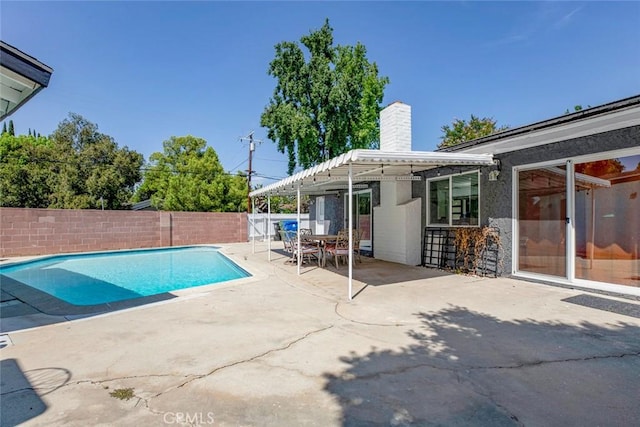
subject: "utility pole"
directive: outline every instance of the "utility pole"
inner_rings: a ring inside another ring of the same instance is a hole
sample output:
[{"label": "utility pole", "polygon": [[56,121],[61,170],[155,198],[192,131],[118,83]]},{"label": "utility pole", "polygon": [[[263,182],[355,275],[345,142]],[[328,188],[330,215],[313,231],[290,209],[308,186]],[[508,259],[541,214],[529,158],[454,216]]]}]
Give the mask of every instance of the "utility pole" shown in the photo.
[{"label": "utility pole", "polygon": [[[254,131],[251,131],[247,137],[241,137],[240,139],[241,141],[245,140],[249,140],[249,156],[248,165],[247,186],[248,190],[247,203],[248,201],[247,209],[247,213],[251,213],[251,199],[249,195],[251,191],[251,179],[253,171],[252,168],[252,154],[255,150],[255,146],[253,137]],[[256,142],[261,143],[261,140],[256,140]]]}]

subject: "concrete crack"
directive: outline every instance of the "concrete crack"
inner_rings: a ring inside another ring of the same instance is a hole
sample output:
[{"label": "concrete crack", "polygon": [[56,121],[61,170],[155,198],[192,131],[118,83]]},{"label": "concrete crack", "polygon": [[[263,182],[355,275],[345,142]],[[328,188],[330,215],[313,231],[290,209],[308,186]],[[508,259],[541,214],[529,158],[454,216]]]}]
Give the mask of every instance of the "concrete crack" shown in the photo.
[{"label": "concrete crack", "polygon": [[[525,424],[521,422],[517,416],[511,411],[502,404],[497,401],[489,394],[485,393],[479,389],[479,386],[469,379],[471,386],[477,394],[484,397],[496,407],[509,417],[509,418],[520,426],[524,426]],[[468,419],[470,425],[473,421],[472,419]]]},{"label": "concrete crack", "polygon": [[418,321],[409,323],[410,322],[400,323],[378,323],[359,321],[348,318],[343,315],[339,312],[339,307],[342,302],[337,302],[334,307],[334,311],[337,316],[346,321],[352,323],[369,326],[395,327],[411,326],[420,325],[423,323]]},{"label": "concrete crack", "polygon": [[640,352],[635,353],[628,353],[613,355],[607,355],[578,358],[569,358],[565,359],[540,361],[508,366],[459,366],[455,367],[438,366],[437,364],[425,363],[421,363],[398,367],[390,370],[386,370],[355,377],[354,380],[366,380],[377,379],[383,376],[401,374],[408,371],[425,367],[443,371],[448,371],[455,374],[458,383],[462,382],[459,373],[462,371],[467,371],[509,369],[517,369],[550,364],[572,362],[578,362],[595,360],[599,360],[628,357],[640,357]]},{"label": "concrete crack", "polygon": [[251,362],[264,357],[270,354],[286,350],[292,346],[304,340],[310,336],[327,330],[333,328],[334,324],[320,329],[311,331],[281,347],[272,349],[246,359],[233,362],[213,369],[205,374],[196,375],[184,382],[168,389],[149,398],[148,400],[158,397],[170,391],[184,387],[194,381],[208,377],[222,370],[242,364]]},{"label": "concrete crack", "polygon": [[522,363],[517,365],[497,366],[474,366],[463,368],[469,370],[477,370],[512,369],[517,369],[558,363],[579,362],[595,360],[613,359],[617,358],[632,357],[640,357],[640,351],[635,353],[627,353],[611,355],[600,355],[578,358],[572,358],[553,360],[542,360],[534,362]]}]

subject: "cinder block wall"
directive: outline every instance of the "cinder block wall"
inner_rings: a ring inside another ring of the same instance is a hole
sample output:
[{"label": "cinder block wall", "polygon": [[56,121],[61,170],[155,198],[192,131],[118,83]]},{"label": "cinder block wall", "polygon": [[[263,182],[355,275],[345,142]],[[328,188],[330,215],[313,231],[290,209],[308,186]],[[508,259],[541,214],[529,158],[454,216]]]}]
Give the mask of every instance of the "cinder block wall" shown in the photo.
[{"label": "cinder block wall", "polygon": [[246,213],[200,213],[178,212],[127,211],[33,209],[12,208],[0,208],[0,257],[45,254],[158,247],[208,243],[226,243],[247,241],[247,222]]}]

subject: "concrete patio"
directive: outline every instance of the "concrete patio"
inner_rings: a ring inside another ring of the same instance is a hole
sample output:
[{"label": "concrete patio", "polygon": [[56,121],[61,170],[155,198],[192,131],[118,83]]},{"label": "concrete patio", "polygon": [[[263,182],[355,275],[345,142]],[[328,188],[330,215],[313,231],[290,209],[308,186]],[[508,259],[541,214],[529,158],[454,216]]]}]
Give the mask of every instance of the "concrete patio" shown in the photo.
[{"label": "concrete patio", "polygon": [[[74,320],[34,313],[3,318],[2,360],[0,425],[15,425],[275,425],[279,426],[438,425],[455,426],[546,425],[635,425],[640,417],[640,305],[637,301],[504,278],[478,278],[366,259],[354,268],[354,301],[347,301],[346,269],[303,267],[300,277],[284,255],[273,251],[273,262],[267,263],[266,245],[260,242],[254,255],[251,243],[224,245],[224,252],[254,276],[231,283],[180,291],[177,298],[133,308]],[[594,299],[609,311],[581,305]],[[44,322],[50,325],[24,329]]]}]

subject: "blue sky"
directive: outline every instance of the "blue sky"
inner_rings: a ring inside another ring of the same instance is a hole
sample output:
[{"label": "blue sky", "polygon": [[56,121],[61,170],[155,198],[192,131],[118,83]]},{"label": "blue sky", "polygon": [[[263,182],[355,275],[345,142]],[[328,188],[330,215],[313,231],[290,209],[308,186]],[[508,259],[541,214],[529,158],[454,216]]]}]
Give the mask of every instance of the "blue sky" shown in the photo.
[{"label": "blue sky", "polygon": [[14,2],[3,0],[0,5],[1,39],[31,55],[55,69],[49,86],[12,116],[17,133],[27,133],[28,127],[48,136],[70,112],[81,114],[118,142],[149,157],[169,137],[189,134],[204,138],[216,150],[226,171],[247,170],[248,145],[238,139],[254,129],[256,138],[264,141],[254,152],[255,183],[270,183],[265,177],[280,178],[286,176],[286,156],[278,152],[258,122],[275,86],[275,80],[266,74],[277,42],[298,40],[329,18],[336,44],[354,44],[359,41],[367,47],[369,60],[377,62],[381,74],[390,78],[382,105],[399,100],[412,106],[413,150],[433,150],[438,144],[442,126],[472,114],[492,117],[500,123],[514,127],[558,116],[576,104],[595,106],[640,93],[640,2],[192,2]]}]

